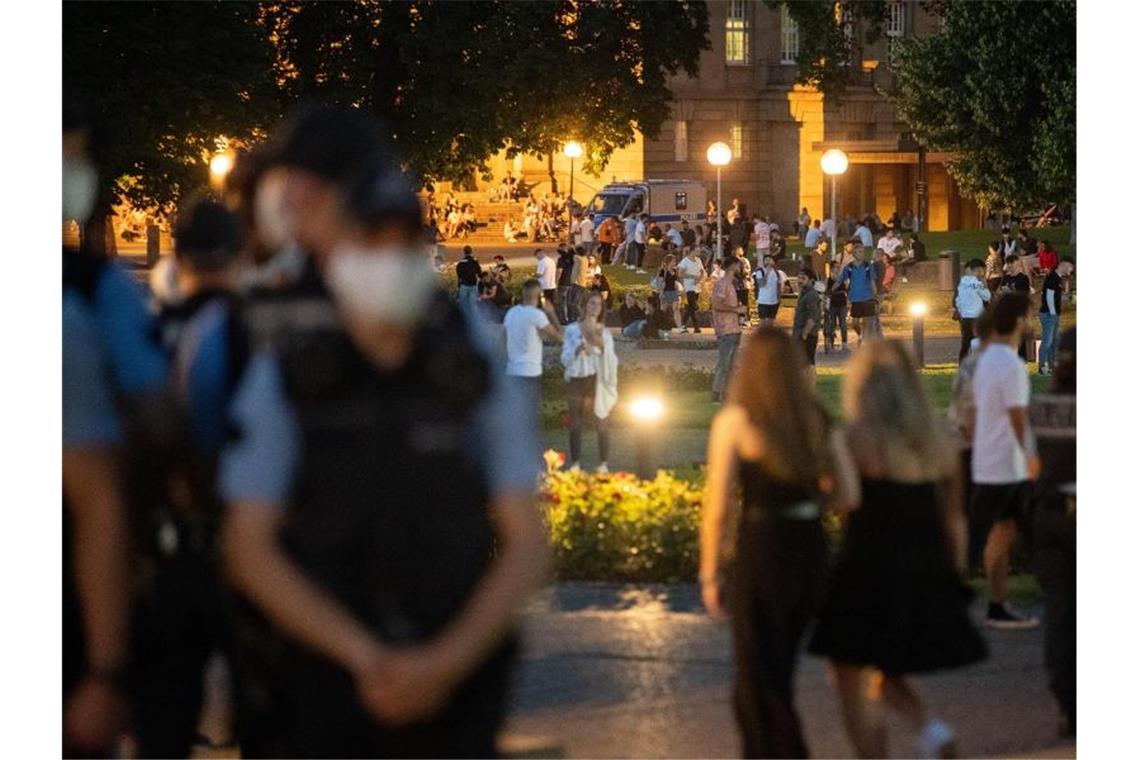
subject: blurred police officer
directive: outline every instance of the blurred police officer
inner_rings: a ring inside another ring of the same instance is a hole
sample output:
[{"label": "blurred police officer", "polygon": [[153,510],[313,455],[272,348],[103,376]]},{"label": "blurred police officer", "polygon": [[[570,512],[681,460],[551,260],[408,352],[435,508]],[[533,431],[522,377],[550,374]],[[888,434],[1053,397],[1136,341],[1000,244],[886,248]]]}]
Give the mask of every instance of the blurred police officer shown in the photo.
[{"label": "blurred police officer", "polygon": [[516,609],[543,576],[545,541],[531,501],[539,464],[536,433],[518,395],[504,392],[498,360],[489,361],[490,339],[439,291],[423,252],[419,202],[390,157],[355,163],[356,173],[337,171],[340,143],[301,118],[278,144],[277,166],[285,170],[285,193],[311,193],[306,202],[293,207],[297,239],[313,255],[315,278],[305,296],[253,304],[245,318],[253,352],[231,409],[239,437],[223,455],[219,482],[229,508],[223,546],[233,583],[265,618],[266,628],[248,636],[241,697],[248,728],[241,735],[243,756],[490,756],[503,717]]},{"label": "blurred police officer", "polygon": [[[114,744],[126,721],[125,681],[129,660],[130,577],[132,563],[128,501],[131,492],[139,492],[125,461],[125,451],[144,448],[157,459],[168,445],[171,428],[166,418],[165,387],[167,368],[152,321],[129,274],[105,260],[68,248],[63,249],[62,338],[63,646],[63,755],[99,756],[114,751]],[[89,130],[69,104],[65,106],[63,133],[63,218],[85,223],[96,201],[97,175],[88,150]]]},{"label": "blurred police officer", "polygon": [[144,757],[187,757],[195,741],[203,700],[203,678],[209,656],[224,645],[222,603],[216,546],[220,507],[214,486],[217,458],[227,438],[226,408],[244,361],[242,354],[246,345],[235,319],[236,306],[232,294],[240,242],[237,220],[218,202],[201,198],[185,205],[179,212],[174,232],[180,303],[165,310],[159,320],[171,364],[171,386],[187,431],[167,497],[156,513],[158,537],[150,583],[140,601],[135,638],[137,669],[134,684],[139,752]]}]

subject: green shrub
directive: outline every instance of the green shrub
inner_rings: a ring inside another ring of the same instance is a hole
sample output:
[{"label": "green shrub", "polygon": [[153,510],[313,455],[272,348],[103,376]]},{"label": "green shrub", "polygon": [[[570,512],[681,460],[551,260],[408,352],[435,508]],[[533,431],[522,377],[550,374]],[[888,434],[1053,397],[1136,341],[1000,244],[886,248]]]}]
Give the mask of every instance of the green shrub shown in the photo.
[{"label": "green shrub", "polygon": [[[544,478],[540,501],[549,531],[557,579],[562,580],[624,582],[692,582],[696,578],[699,555],[698,540],[703,473],[699,480],[685,481],[666,471],[659,471],[653,480],[642,480],[630,473],[597,474],[583,471],[569,472],[551,468]],[[548,459],[561,456],[554,452],[548,452]]]}]

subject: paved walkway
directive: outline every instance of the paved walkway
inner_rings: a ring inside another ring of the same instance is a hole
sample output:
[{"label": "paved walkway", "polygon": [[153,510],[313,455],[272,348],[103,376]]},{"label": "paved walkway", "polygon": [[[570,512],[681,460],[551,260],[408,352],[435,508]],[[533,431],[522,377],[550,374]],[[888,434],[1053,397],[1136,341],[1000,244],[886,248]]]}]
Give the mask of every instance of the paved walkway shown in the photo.
[{"label": "paved walkway", "polygon": [[[552,587],[530,607],[525,619],[525,651],[508,728],[515,735],[546,737],[569,757],[738,757],[740,752],[730,704],[731,650],[728,629],[704,616],[696,586],[621,586],[566,584]],[[958,732],[960,756],[1075,757],[1075,745],[1055,739],[1055,712],[1042,663],[1043,633],[1040,629],[1026,632],[985,631],[992,657],[971,668],[914,679],[933,714],[942,717]],[[821,660],[805,655],[798,674],[797,701],[813,757],[851,757],[852,750],[843,733],[836,701]],[[891,721],[891,756],[910,757],[916,755],[912,734]]]}]

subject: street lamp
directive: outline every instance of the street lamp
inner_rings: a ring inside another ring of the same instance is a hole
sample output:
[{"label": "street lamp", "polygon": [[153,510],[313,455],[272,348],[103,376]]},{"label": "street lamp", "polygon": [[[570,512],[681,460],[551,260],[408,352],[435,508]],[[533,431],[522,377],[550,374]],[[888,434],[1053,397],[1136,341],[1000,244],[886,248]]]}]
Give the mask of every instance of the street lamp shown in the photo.
[{"label": "street lamp", "polygon": [[919,301],[911,304],[909,309],[912,319],[912,337],[916,362],[919,369],[924,368],[924,319],[928,309],[926,302]]},{"label": "street lamp", "polygon": [[654,430],[664,414],[664,406],[660,396],[647,396],[636,397],[629,406],[629,411],[635,424],[636,471],[638,477],[644,480],[652,479],[655,475],[655,467],[653,453]]},{"label": "street lamp", "polygon": [[232,152],[228,151],[220,151],[211,158],[209,164],[209,170],[211,181],[211,186],[216,190],[221,190],[224,184],[227,175],[232,169],[234,165],[234,156]]},{"label": "street lamp", "polygon": [[719,262],[723,258],[722,247],[723,243],[722,239],[721,220],[723,214],[722,209],[721,186],[721,168],[732,160],[732,150],[725,142],[715,142],[707,150],[707,158],[710,164],[716,167],[717,171],[717,248],[716,257]]},{"label": "street lamp", "polygon": [[569,193],[567,202],[568,222],[568,242],[573,243],[573,220],[571,206],[573,200],[574,178],[574,160],[582,156],[583,150],[581,144],[575,141],[568,141],[564,147],[564,155],[570,159],[570,172]]},{"label": "street lamp", "polygon": [[826,151],[822,156],[820,162],[823,172],[831,177],[831,256],[835,257],[837,250],[837,180],[838,176],[846,172],[849,163],[847,154],[842,150],[833,148]]}]

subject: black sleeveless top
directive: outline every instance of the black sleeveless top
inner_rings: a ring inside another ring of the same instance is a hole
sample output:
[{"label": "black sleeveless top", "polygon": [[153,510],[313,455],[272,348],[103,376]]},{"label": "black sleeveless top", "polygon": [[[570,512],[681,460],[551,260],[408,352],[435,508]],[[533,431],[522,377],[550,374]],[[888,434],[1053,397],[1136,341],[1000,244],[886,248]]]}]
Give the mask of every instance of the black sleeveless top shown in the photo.
[{"label": "black sleeveless top", "polygon": [[777,514],[786,509],[805,502],[818,501],[820,495],[817,488],[809,488],[774,477],[766,468],[762,461],[741,459],[738,466],[738,474],[742,487],[744,512],[756,511]]}]

